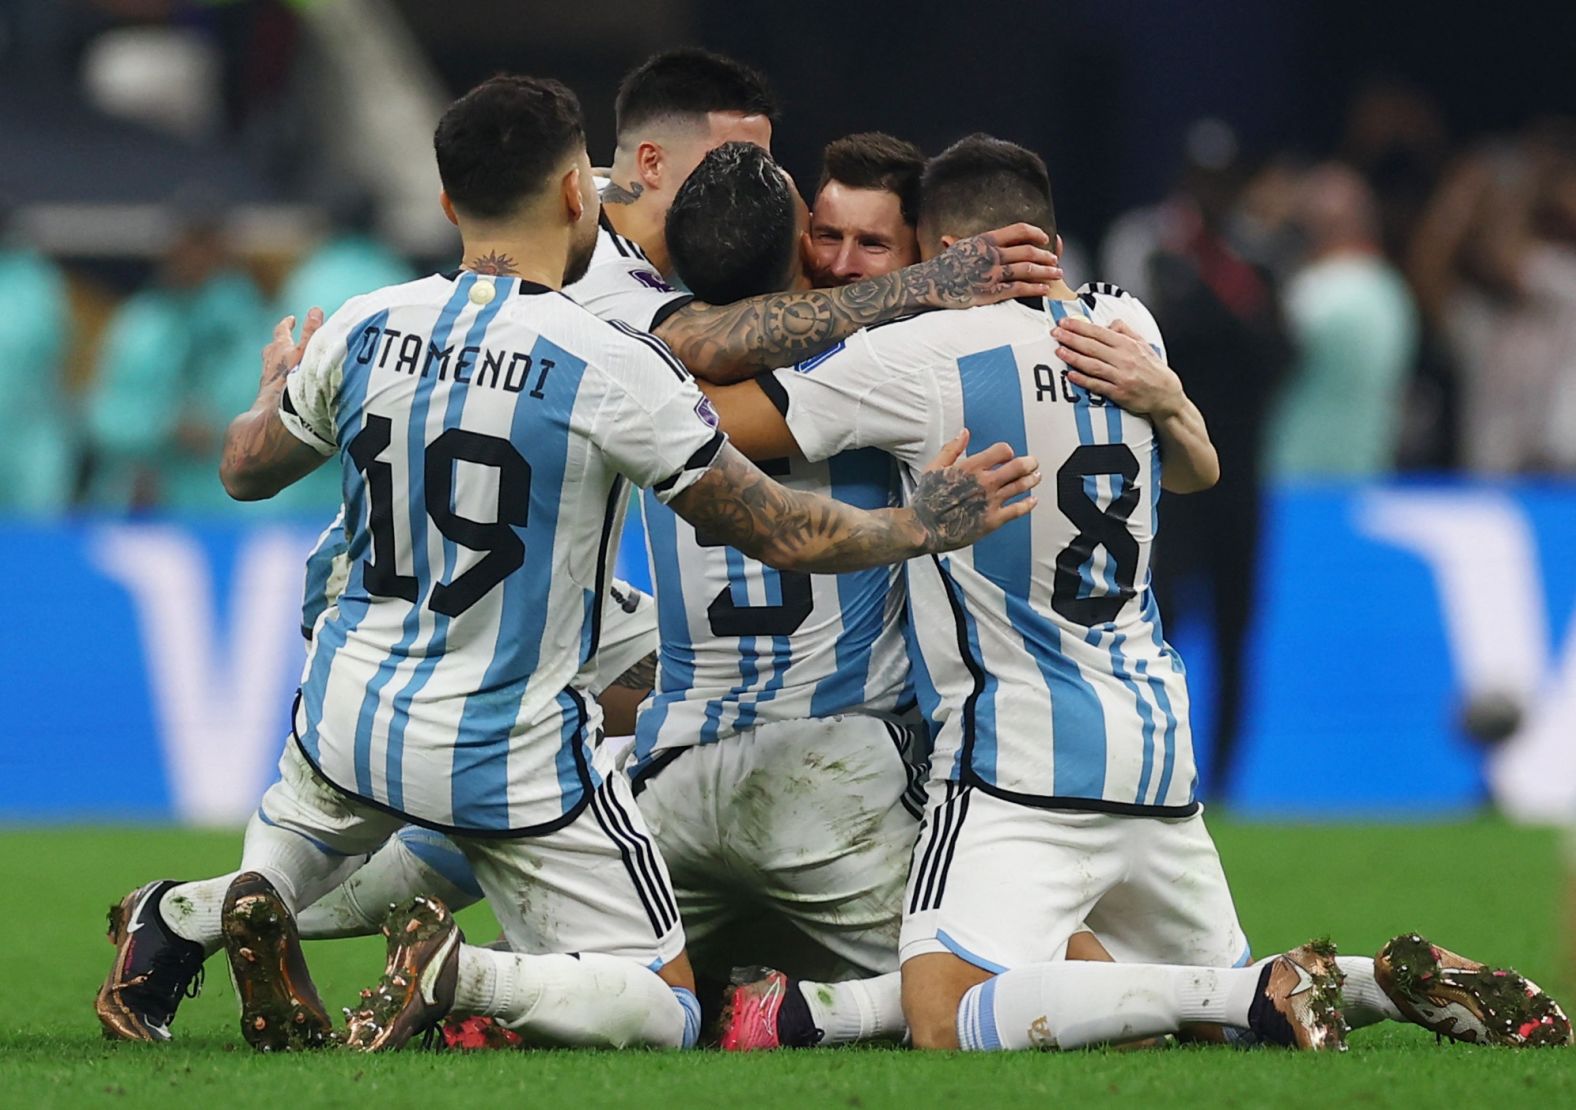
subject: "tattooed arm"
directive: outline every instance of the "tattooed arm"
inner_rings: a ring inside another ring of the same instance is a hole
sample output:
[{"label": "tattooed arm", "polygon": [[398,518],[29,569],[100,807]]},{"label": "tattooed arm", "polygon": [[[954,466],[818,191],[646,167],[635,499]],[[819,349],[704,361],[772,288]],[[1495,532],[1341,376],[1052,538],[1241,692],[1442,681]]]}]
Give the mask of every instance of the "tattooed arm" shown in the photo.
[{"label": "tattooed arm", "polygon": [[730,446],[724,446],[707,473],[670,501],[671,508],[696,527],[776,569],[814,573],[840,573],[894,563],[919,555],[951,550],[971,544],[1002,525],[1029,512],[1036,503],[1032,495],[1007,506],[1006,502],[1039,484],[1038,462],[1030,456],[1014,458],[1007,444],[997,444],[977,454],[963,458],[969,434],[965,431],[947,445],[919,478],[908,508],[864,511],[816,494],[791,490],[770,479]]},{"label": "tattooed arm", "polygon": [[289,370],[299,363],[311,337],[323,323],[323,311],[314,307],[308,314],[299,344],[292,337],[295,316],[287,317],[276,327],[273,340],[264,350],[262,375],[258,395],[251,409],[235,418],[226,431],[220,465],[220,481],[233,499],[245,501],[270,498],[324,463],[325,457],[287,430],[277,414]]},{"label": "tattooed arm", "polygon": [[655,331],[699,378],[722,385],[738,381],[764,370],[794,364],[847,337],[860,328],[924,309],[964,308],[1024,296],[1040,296],[1049,292],[1048,282],[1061,277],[1053,256],[1044,249],[1045,233],[1025,223],[963,239],[932,259],[895,272],[836,289],[767,294],[722,307],[692,302],[670,315]]}]

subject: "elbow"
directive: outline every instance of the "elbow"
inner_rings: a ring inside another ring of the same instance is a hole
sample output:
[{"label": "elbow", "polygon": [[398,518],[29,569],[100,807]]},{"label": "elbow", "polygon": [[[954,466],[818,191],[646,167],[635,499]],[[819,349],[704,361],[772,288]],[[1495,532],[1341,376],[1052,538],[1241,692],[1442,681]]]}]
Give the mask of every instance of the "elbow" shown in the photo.
[{"label": "elbow", "polygon": [[227,494],[234,500],[245,502],[264,500],[272,496],[277,491],[269,488],[245,468],[226,460],[221,462],[219,474],[221,483]]},{"label": "elbow", "polygon": [[1188,494],[1202,492],[1212,488],[1218,483],[1220,475],[1218,458],[1212,457],[1207,464],[1201,465],[1186,475],[1170,475],[1163,480],[1162,485],[1166,492],[1178,494]]}]

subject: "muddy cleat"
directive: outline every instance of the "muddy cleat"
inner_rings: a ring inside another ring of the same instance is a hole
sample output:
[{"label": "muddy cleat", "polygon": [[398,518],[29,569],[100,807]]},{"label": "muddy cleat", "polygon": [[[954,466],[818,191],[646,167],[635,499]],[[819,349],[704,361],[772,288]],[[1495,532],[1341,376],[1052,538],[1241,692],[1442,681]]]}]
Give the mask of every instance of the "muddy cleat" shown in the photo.
[{"label": "muddy cleat", "polygon": [[135,890],[109,909],[108,939],[117,951],[112,967],[95,1000],[95,1009],[107,1039],[152,1042],[171,1040],[170,1026],[182,997],[195,997],[200,989],[204,954],[200,945],[174,934],[159,913],[160,899],[177,881],[155,881]]},{"label": "muddy cleat", "polygon": [[241,1008],[241,1032],[247,1043],[261,1052],[294,1051],[325,1046],[332,1036],[332,1024],[308,972],[295,923],[272,883],[254,871],[238,875],[228,887],[221,912],[221,925],[231,973]]},{"label": "muddy cleat", "polygon": [[1342,975],[1335,960],[1336,948],[1329,940],[1317,940],[1267,961],[1261,973],[1259,990],[1249,1009],[1249,1028],[1261,1042],[1314,1051],[1345,1051],[1347,1026],[1342,1015]]},{"label": "muddy cleat", "polygon": [[1556,1002],[1532,982],[1510,969],[1493,969],[1434,945],[1416,933],[1391,939],[1375,958],[1375,980],[1407,1019],[1443,1037],[1462,1042],[1506,1047],[1567,1046],[1573,1043],[1571,1023]]},{"label": "muddy cleat", "polygon": [[370,1052],[395,1050],[436,1025],[452,1008],[458,976],[458,951],[464,937],[447,908],[437,898],[419,897],[392,912],[382,928],[387,944],[387,961],[383,976],[374,988],[362,992],[358,1009],[347,1012],[347,1044],[353,1049]]},{"label": "muddy cleat", "polygon": [[815,1027],[808,1006],[796,981],[779,971],[765,968],[735,970],[722,1015],[720,1047],[727,1051],[748,1051],[773,1049],[783,1047],[811,1047],[820,1042],[824,1035],[823,1031]]}]

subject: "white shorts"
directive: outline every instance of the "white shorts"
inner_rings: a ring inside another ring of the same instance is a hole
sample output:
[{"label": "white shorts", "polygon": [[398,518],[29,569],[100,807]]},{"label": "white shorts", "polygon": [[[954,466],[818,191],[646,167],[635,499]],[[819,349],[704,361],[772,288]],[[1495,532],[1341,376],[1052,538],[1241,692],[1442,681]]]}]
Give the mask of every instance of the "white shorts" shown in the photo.
[{"label": "white shorts", "polygon": [[896,971],[902,892],[918,825],[904,731],[873,717],[846,716],[770,723],[711,744],[688,749],[646,780],[637,801],[671,869],[695,967],[705,975],[724,978],[732,967],[765,963],[801,978],[830,981]]},{"label": "white shorts", "polygon": [[[605,781],[574,820],[556,831],[526,838],[449,837],[471,865],[477,881],[513,950],[532,954],[595,953],[632,958],[656,970],[684,951],[684,936],[667,870],[632,799],[627,779],[611,767],[610,758],[599,753],[596,760]],[[288,830],[312,842],[327,859],[374,853],[405,820],[342,794],[315,773],[292,740],[280,761],[280,779],[264,795],[256,820],[271,828]],[[306,906],[338,883],[302,897]]]},{"label": "white shorts", "polygon": [[1231,967],[1248,962],[1249,952],[1219,858],[1201,815],[1171,819],[1040,809],[1002,800],[976,788],[934,782],[905,895],[901,958],[946,951],[991,972],[1064,958],[1069,937],[1086,924],[1117,961]]}]

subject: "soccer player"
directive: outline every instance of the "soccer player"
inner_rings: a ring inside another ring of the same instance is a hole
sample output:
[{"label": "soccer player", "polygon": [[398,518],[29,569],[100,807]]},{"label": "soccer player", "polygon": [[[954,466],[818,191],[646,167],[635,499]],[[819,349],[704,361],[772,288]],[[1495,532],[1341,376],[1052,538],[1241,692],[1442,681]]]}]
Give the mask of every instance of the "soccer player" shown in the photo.
[{"label": "soccer player", "polygon": [[[1112,286],[1092,285],[1035,303],[1009,303],[946,318],[924,316],[860,334],[830,354],[711,395],[734,442],[757,457],[801,454],[811,461],[874,446],[896,455],[909,489],[925,451],[963,425],[1057,461],[1056,504],[953,556],[918,559],[907,567],[917,686],[926,715],[936,726],[935,777],[906,892],[901,946],[903,1006],[915,1045],[928,1048],[1072,1047],[1174,1032],[1193,1022],[1250,1030],[1261,1040],[1308,1049],[1344,1045],[1339,986],[1345,968],[1363,989],[1362,1004],[1387,1016],[1406,1015],[1445,1035],[1503,1043],[1566,1043],[1571,1028],[1551,999],[1512,973],[1498,976],[1414,937],[1393,941],[1378,959],[1337,963],[1332,946],[1313,943],[1250,968],[1227,882],[1195,801],[1185,685],[1179,660],[1164,640],[1148,582],[1149,549],[1158,521],[1158,489],[1185,491],[1210,485],[1217,469],[1201,418],[1171,375],[1136,388],[1097,376],[1110,348],[1076,318],[1106,324],[1127,341],[1139,335],[1164,356],[1159,332],[1140,304]],[[1055,229],[1048,179],[1040,159],[1013,144],[973,135],[930,162],[924,175],[919,229],[922,252],[932,255],[954,237],[1010,216]],[[1120,964],[1067,961],[1068,942],[1086,923]]]},{"label": "soccer player", "polygon": [[920,260],[916,231],[919,185],[924,163],[923,153],[913,144],[879,131],[848,135],[829,144],[823,150],[823,170],[815,197],[805,247],[806,264],[814,285],[825,287],[838,286],[890,273]]},{"label": "soccer player", "polygon": [[[865,326],[924,309],[965,307],[1043,293],[1046,281],[1058,276],[1041,230],[1019,224],[960,241],[948,254],[842,288],[777,292],[719,306],[688,298],[663,278],[672,271],[664,231],[667,212],[679,188],[708,151],[728,141],[747,141],[768,148],[777,112],[775,99],[761,74],[733,60],[698,49],[684,48],[655,55],[624,78],[616,100],[617,147],[607,184],[601,185],[607,233],[585,278],[568,292],[592,312],[650,331],[662,338],[695,374],[707,381],[728,382],[809,357]],[[632,287],[645,287],[645,309],[637,314],[631,303]]]},{"label": "soccer player", "polygon": [[116,958],[95,1007],[110,1036],[163,1041],[180,999],[207,956],[223,942],[242,1001],[243,1035],[265,1050],[322,1043],[330,1024],[306,973],[291,915],[329,890],[407,820],[452,831],[502,922],[513,953],[468,947],[442,903],[419,897],[390,918],[385,975],[350,1020],[349,1044],[365,1050],[395,1049],[451,1011],[492,1014],[532,1038],[567,1044],[693,1044],[699,1013],[667,874],[621,779],[591,747],[600,713],[583,693],[626,480],[655,489],[689,521],[782,570],[850,571],[967,544],[1031,509],[1036,465],[999,445],[963,459],[964,435],[947,447],[907,508],[868,512],[781,488],[729,447],[692,379],[656,339],[600,320],[556,291],[590,264],[599,208],[574,95],[554,81],[497,77],[450,105],[434,137],[446,211],[462,230],[464,267],[352,300],[297,350],[287,320],[277,329],[255,405],[230,426],[220,477],[238,499],[266,498],[335,456],[343,469],[352,567],[345,591],[313,640],[281,774],[248,826],[241,873],[195,883],[153,882],[128,895],[117,911]]}]

